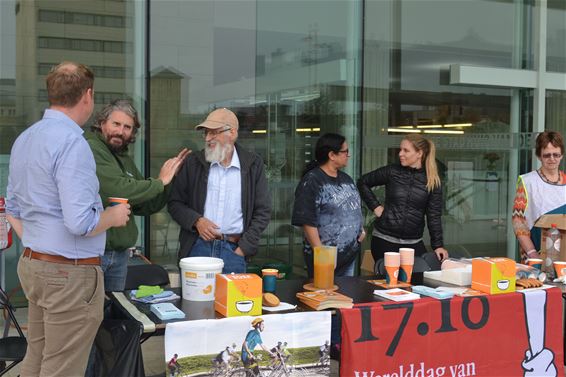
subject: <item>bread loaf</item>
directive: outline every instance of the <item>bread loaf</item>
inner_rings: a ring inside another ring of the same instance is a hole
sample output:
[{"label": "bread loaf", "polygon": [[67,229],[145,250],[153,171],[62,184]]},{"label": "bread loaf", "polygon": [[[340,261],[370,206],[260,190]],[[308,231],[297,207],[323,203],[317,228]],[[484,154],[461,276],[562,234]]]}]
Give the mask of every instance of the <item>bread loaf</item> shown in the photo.
[{"label": "bread loaf", "polygon": [[275,307],[279,305],[280,303],[280,301],[278,297],[272,293],[264,293],[263,296],[263,305],[269,307]]}]

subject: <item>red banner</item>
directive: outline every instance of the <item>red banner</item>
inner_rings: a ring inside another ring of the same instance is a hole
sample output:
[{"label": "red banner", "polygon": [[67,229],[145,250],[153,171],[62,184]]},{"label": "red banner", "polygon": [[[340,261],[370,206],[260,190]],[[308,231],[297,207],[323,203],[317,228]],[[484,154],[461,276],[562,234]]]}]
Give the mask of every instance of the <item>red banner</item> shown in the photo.
[{"label": "red banner", "polygon": [[427,377],[498,376],[564,376],[563,356],[562,300],[561,291],[557,288],[519,293],[469,297],[455,297],[444,300],[425,298],[415,301],[360,304],[351,309],[342,309],[342,345],[340,375],[346,377]]}]

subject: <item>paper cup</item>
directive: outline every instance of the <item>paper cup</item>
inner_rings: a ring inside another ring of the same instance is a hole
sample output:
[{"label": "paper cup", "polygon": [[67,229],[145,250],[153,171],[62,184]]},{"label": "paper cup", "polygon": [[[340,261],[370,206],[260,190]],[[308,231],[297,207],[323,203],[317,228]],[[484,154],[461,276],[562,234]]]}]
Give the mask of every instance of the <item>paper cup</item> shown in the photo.
[{"label": "paper cup", "polygon": [[526,260],[528,265],[538,269],[541,270],[542,270],[543,260],[538,258],[530,258]]},{"label": "paper cup", "polygon": [[411,277],[413,269],[414,261],[414,248],[399,248],[400,260],[400,265],[399,276],[398,280],[404,282],[411,283]]},{"label": "paper cup", "polygon": [[275,293],[276,289],[276,283],[278,274],[278,270],[276,269],[262,269],[263,291],[266,292]]},{"label": "paper cup", "polygon": [[553,263],[556,274],[556,277],[559,278],[565,275],[566,275],[566,262],[562,261],[554,261]]},{"label": "paper cup", "polygon": [[110,204],[108,205],[113,206],[120,204],[126,204],[128,203],[128,199],[127,198],[113,197],[109,197],[108,200]]},{"label": "paper cup", "polygon": [[397,284],[399,272],[400,262],[400,254],[393,252],[385,252],[384,255],[384,263],[386,274],[386,280],[387,284],[393,285]]},{"label": "paper cup", "polygon": [[406,264],[414,264],[414,254],[415,250],[412,248],[400,248],[399,251],[400,257],[400,261],[401,265]]}]

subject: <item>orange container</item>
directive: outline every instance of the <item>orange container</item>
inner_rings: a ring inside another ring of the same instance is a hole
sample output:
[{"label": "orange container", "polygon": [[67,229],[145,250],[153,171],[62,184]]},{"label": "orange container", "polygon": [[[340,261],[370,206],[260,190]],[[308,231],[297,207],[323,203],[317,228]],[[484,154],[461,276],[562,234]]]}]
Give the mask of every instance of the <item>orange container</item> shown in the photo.
[{"label": "orange container", "polygon": [[318,289],[332,289],[334,286],[334,273],[337,255],[337,248],[332,246],[318,246],[314,248],[314,286]]},{"label": "orange container", "polygon": [[515,292],[516,274],[515,261],[508,258],[474,258],[472,261],[472,281],[471,288],[489,294],[495,294]]},{"label": "orange container", "polygon": [[262,280],[258,275],[254,274],[243,273],[241,274],[216,274],[215,306],[215,310],[226,317],[249,315],[261,315],[262,311]]}]

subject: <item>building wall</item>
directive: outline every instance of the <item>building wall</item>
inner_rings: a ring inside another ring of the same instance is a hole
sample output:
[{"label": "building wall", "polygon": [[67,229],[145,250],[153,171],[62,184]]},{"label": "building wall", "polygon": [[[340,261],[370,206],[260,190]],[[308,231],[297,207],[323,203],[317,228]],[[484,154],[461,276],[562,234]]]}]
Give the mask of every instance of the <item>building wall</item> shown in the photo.
[{"label": "building wall", "polygon": [[[482,85],[452,84],[451,64],[504,69],[526,74],[534,71],[543,79],[547,74],[566,83],[566,55],[563,41],[566,34],[566,10],[563,1],[548,0],[532,5],[521,2],[472,0],[455,2],[435,1],[279,1],[73,0],[4,0],[0,9],[0,110],[1,153],[0,178],[6,176],[10,145],[22,130],[39,118],[47,105],[44,78],[50,67],[63,60],[76,60],[94,67],[96,108],[117,97],[131,98],[141,112],[149,114],[135,147],[135,157],[146,174],[156,176],[163,161],[185,146],[196,151],[203,147],[202,135],[193,129],[211,109],[222,106],[233,108],[240,120],[240,142],[263,157],[273,198],[272,220],[262,239],[261,251],[254,263],[278,260],[293,265],[296,273],[303,273],[301,232],[289,225],[294,191],[304,165],[312,158],[316,138],[327,131],[345,134],[352,157],[345,171],[355,179],[365,172],[395,161],[402,132],[458,132],[426,134],[436,143],[445,189],[444,223],[446,246],[455,255],[514,255],[516,247],[509,221],[516,177],[538,165],[532,154],[533,133],[546,128],[565,131],[566,87],[549,90],[545,79],[526,87],[491,85],[496,76],[478,75]],[[149,219],[149,243],[138,242],[157,263],[175,264],[178,228],[165,210]],[[22,245],[16,245],[4,265],[14,267]],[[546,11],[546,23],[538,26],[540,10]],[[538,47],[540,35],[546,36],[543,51]],[[15,274],[8,272],[10,282],[16,282]],[[143,166],[147,154],[150,164]]]}]

